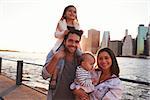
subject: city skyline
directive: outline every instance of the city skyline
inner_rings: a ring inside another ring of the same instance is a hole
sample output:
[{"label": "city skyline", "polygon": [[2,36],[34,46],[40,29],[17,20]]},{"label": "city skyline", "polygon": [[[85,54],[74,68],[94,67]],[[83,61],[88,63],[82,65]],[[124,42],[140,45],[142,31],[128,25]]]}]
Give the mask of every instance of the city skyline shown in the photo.
[{"label": "city skyline", "polygon": [[150,0],[94,0],[87,0],[89,1],[81,0],[62,0],[60,1],[56,0],[52,2],[52,1],[47,0],[41,1],[43,0],[4,0],[0,1],[0,32],[1,36],[0,37],[0,49],[9,49],[25,51],[44,51],[48,52],[54,44],[56,39],[54,38],[54,34],[57,23],[61,16],[63,11],[64,7],[70,4],[71,4],[75,5],[77,9],[78,19],[80,23],[81,29],[83,29],[85,33],[83,34],[87,35],[87,31],[91,29],[95,29],[99,31],[100,31],[100,38],[102,38],[104,30],[105,31],[109,31],[110,33],[110,39],[113,40],[119,40],[123,38],[124,36],[125,29],[128,29],[130,36],[131,34],[134,39],[138,33],[138,28],[137,28],[139,24],[143,24],[147,27],[150,22]]},{"label": "city skyline", "polygon": [[[87,51],[91,52],[95,54],[96,54],[98,49],[107,47],[111,49],[112,49],[116,56],[119,56],[142,57],[150,56],[150,24],[147,26],[142,25],[144,24],[140,24],[138,27],[138,33],[136,38],[132,38],[132,36],[128,34],[128,30],[126,28],[125,32],[125,36],[120,40],[110,40],[110,35],[109,31],[105,31],[102,38],[101,43],[99,38],[96,38],[100,35],[100,31],[95,30],[93,29],[88,31],[88,37],[85,37],[85,36],[82,38],[81,47],[84,52]],[[95,49],[93,52],[93,48]],[[91,45],[88,45],[89,44]],[[97,44],[99,45],[96,45]]]}]

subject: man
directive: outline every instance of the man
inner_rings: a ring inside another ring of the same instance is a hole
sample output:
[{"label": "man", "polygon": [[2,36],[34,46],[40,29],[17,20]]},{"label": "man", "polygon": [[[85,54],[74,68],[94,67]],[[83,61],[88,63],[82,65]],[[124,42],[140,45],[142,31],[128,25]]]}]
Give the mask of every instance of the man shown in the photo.
[{"label": "man", "polygon": [[[44,67],[43,66],[42,75],[44,79],[46,79],[50,78],[53,74],[56,67],[59,66],[58,68],[60,68],[59,71],[57,79],[56,89],[54,90],[49,89],[48,94],[48,100],[74,100],[75,98],[73,91],[70,90],[70,84],[74,81],[75,75],[75,71],[78,64],[79,53],[77,56],[77,48],[79,47],[79,43],[81,39],[81,36],[83,32],[78,30],[71,30],[73,31],[69,31],[67,35],[64,38],[64,43],[63,41],[64,49],[65,50],[60,50],[54,54],[52,54],[52,52],[49,53],[47,61]],[[74,94],[75,92],[77,95],[82,93],[79,93],[74,90]]]}]

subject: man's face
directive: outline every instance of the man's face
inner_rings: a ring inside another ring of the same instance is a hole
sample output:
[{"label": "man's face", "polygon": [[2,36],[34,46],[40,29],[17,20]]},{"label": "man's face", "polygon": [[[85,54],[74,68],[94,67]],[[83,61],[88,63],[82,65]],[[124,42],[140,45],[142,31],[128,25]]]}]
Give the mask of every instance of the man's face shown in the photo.
[{"label": "man's face", "polygon": [[69,53],[75,53],[76,49],[79,47],[80,37],[78,35],[74,34],[69,34],[67,39],[66,40],[65,42],[64,40],[64,45],[66,49]]}]

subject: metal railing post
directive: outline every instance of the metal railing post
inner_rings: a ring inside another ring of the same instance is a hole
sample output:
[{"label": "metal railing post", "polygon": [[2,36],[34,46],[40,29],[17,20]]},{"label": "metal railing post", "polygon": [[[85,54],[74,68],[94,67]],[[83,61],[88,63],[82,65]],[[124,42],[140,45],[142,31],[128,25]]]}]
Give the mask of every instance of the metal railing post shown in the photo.
[{"label": "metal railing post", "polygon": [[0,56],[0,73],[1,75],[1,71],[2,63],[2,58]]},{"label": "metal railing post", "polygon": [[22,78],[23,66],[23,62],[24,61],[20,60],[18,61],[17,62],[17,70],[16,81],[16,85],[21,85],[22,83]]}]

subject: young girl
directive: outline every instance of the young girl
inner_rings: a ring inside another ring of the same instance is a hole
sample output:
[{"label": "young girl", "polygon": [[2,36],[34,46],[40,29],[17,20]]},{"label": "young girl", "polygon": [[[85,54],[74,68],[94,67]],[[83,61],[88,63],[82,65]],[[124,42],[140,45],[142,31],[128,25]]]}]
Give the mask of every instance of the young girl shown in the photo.
[{"label": "young girl", "polygon": [[[55,53],[57,51],[62,49],[63,48],[63,44],[64,36],[68,34],[69,30],[78,30],[80,29],[77,17],[77,13],[76,8],[72,5],[68,5],[70,6],[67,6],[64,10],[63,14],[59,22],[58,23],[55,34],[55,36],[57,39],[57,40],[53,48],[52,49],[53,53]],[[56,70],[55,70],[53,75],[50,81],[50,85],[51,89],[55,89],[57,77],[58,69],[60,68],[56,68]],[[83,33],[82,31],[81,33]]]},{"label": "young girl", "polygon": [[70,6],[67,6],[64,10],[63,14],[59,22],[58,23],[55,34],[55,37],[58,39],[55,44],[52,50],[53,50],[54,53],[60,48],[64,39],[64,36],[67,35],[69,30],[74,30],[74,29],[78,30],[80,29],[77,17],[77,13],[76,8],[72,5],[68,5]]}]

